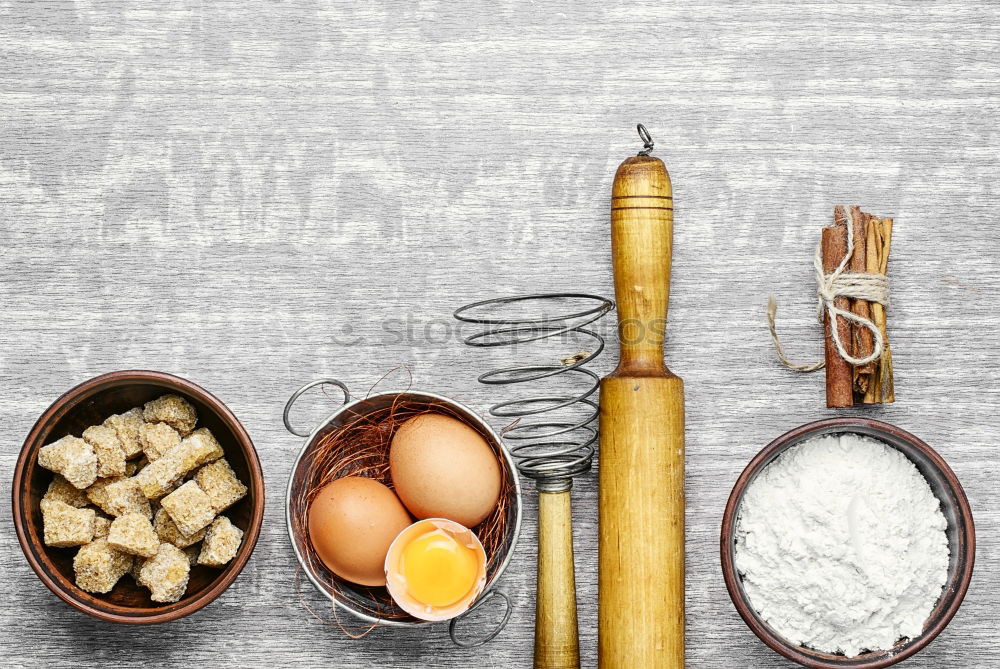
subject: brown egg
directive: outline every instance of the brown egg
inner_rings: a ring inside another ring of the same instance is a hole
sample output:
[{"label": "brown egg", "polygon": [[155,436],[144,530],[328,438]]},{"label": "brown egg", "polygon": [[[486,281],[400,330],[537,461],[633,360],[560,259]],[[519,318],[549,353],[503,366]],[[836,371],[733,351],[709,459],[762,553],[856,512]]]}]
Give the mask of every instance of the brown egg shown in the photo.
[{"label": "brown egg", "polygon": [[417,416],[404,423],[393,437],[390,450],[390,470],[395,491],[406,507],[417,519],[446,518],[470,528],[479,524],[497,504],[501,483],[501,471],[496,454],[483,437],[469,425],[445,415],[431,413]]},{"label": "brown egg", "polygon": [[338,479],[323,487],[310,505],[308,516],[309,536],[313,545],[324,564],[338,576],[355,583],[367,586],[380,586],[386,583],[384,565],[389,546],[400,532],[411,524],[411,518],[395,494],[386,486],[372,479],[353,476]]}]

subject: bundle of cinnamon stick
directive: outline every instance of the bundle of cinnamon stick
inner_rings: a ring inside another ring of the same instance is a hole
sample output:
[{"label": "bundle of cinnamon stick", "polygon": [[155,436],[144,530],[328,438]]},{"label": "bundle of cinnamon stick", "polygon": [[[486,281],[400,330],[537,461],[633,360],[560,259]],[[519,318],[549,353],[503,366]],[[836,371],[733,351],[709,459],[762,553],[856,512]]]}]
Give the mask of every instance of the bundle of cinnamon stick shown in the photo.
[{"label": "bundle of cinnamon stick", "polygon": [[[857,403],[868,404],[890,403],[894,401],[891,354],[887,332],[886,309],[881,303],[838,296],[833,305],[872,322],[879,329],[885,346],[881,357],[865,365],[855,366],[842,358],[833,339],[832,327],[836,327],[840,339],[853,357],[862,359],[873,354],[874,341],[873,332],[842,317],[836,317],[836,323],[831,323],[831,316],[827,313],[825,331],[826,387],[828,407],[851,407]],[[893,222],[891,218],[880,218],[861,211],[857,206],[846,207],[837,206],[834,213],[834,224],[822,230],[821,253],[824,272],[831,273],[840,265],[848,251],[848,226],[851,226],[854,247],[847,268],[848,272],[886,275]]]}]

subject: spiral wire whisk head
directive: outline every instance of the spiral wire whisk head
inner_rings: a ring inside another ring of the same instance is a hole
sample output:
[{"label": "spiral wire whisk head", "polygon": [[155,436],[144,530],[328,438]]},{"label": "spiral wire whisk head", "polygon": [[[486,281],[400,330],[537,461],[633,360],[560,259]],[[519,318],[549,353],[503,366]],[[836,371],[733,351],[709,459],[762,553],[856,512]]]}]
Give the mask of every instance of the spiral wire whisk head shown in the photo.
[{"label": "spiral wire whisk head", "polygon": [[[613,301],[599,296],[582,293],[544,293],[491,299],[469,304],[454,311],[454,317],[458,320],[483,326],[483,330],[464,339],[467,345],[478,347],[516,346],[567,335],[592,340],[594,350],[571,355],[554,364],[527,364],[496,368],[478,376],[479,382],[490,385],[511,385],[538,382],[562,375],[571,375],[587,384],[583,389],[574,391],[567,387],[565,391],[518,398],[494,404],[490,409],[491,415],[515,420],[502,433],[506,440],[519,443],[509,449],[521,474],[535,480],[539,489],[568,489],[574,476],[587,472],[593,460],[598,433],[596,422],[599,415],[599,405],[591,398],[599,387],[601,377],[584,367],[602,353],[605,345],[604,337],[586,326],[602,318],[614,308]],[[555,313],[512,318],[473,315],[518,304],[563,305],[568,301],[591,302],[594,306]]]}]

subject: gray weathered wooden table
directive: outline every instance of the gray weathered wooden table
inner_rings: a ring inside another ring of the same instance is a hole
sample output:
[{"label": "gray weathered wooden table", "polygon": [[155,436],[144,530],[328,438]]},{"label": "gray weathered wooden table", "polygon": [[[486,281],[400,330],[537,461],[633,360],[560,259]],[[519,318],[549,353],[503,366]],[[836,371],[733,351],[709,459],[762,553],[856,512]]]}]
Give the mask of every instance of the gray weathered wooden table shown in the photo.
[{"label": "gray weathered wooden table", "polygon": [[[466,300],[543,288],[611,292],[607,214],[610,180],[617,162],[638,148],[634,123],[647,123],[673,176],[677,213],[668,363],[688,382],[688,649],[689,667],[789,667],[751,635],[730,605],[720,574],[717,539],[724,500],[744,463],[769,440],[795,425],[824,416],[821,376],[794,375],[775,364],[762,315],[767,294],[781,299],[780,325],[796,358],[815,358],[821,347],[810,294],[812,247],[837,202],[896,217],[891,320],[899,403],[865,413],[910,429],[940,450],[964,482],[979,523],[980,560],[969,596],[950,628],[910,667],[993,667],[1000,666],[997,447],[1000,426],[996,308],[1000,282],[997,206],[1000,6],[990,2],[740,2],[412,3],[177,1],[150,4],[16,0],[0,3],[0,417],[5,487],[23,437],[39,413],[66,388],[100,372],[148,367],[184,375],[220,396],[246,424],[260,452],[268,487],[265,528],[253,559],[232,588],[206,610],[176,623],[141,630],[109,626],[72,611],[44,589],[23,559],[11,526],[9,489],[0,498],[1,664],[29,666],[528,667],[531,654],[535,503],[529,491],[522,543],[502,586],[517,600],[510,627],[480,652],[454,649],[442,629],[414,632],[379,629],[357,642],[309,617],[294,593],[295,564],[283,524],[283,490],[299,441],[283,430],[279,414],[290,391],[311,378],[332,374],[363,390],[396,365],[410,365],[417,386],[451,394],[483,410],[496,396],[475,383],[486,360],[459,345],[448,314]],[[574,498],[582,644],[586,666],[596,663],[596,478],[578,482]],[[597,371],[609,370],[616,356],[613,345]]]}]

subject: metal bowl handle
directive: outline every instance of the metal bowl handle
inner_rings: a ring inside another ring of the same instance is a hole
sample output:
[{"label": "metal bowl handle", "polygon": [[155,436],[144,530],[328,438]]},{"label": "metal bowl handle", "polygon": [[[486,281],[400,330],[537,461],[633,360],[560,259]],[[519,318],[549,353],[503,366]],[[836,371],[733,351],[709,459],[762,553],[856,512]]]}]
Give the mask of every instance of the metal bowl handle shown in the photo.
[{"label": "metal bowl handle", "polygon": [[[511,600],[504,592],[497,590],[490,590],[463,614],[451,620],[449,627],[449,634],[452,641],[455,645],[464,648],[472,648],[481,646],[491,641],[505,629],[511,617],[513,609]],[[457,637],[456,628],[459,621],[479,608],[493,597],[501,597],[504,601],[505,611],[502,619],[497,627],[481,638],[470,640],[461,640]]]},{"label": "metal bowl handle", "polygon": [[292,407],[302,394],[314,387],[322,385],[328,385],[335,386],[341,389],[344,395],[344,404],[350,403],[351,399],[349,391],[346,385],[338,380],[330,378],[321,378],[310,382],[304,385],[292,394],[285,406],[283,414],[283,419],[284,425],[288,431],[294,435],[301,437],[307,437],[311,434],[311,430],[300,431],[291,425],[289,416]]}]

